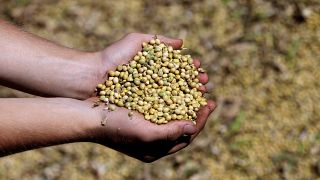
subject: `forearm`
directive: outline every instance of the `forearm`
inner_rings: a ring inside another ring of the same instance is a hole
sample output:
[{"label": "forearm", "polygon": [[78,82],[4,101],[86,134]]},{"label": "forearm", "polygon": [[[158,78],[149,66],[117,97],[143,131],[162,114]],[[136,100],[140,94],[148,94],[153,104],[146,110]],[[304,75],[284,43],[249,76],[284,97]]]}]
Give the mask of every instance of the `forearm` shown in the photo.
[{"label": "forearm", "polygon": [[4,85],[38,95],[49,96],[59,96],[83,99],[88,98],[93,91],[94,87],[92,82],[96,82],[99,73],[96,69],[99,64],[99,53],[87,53],[60,46],[38,37],[23,31],[1,20],[0,21],[0,83]]},{"label": "forearm", "polygon": [[6,155],[36,148],[59,144],[83,141],[90,139],[90,131],[89,127],[93,127],[97,125],[101,118],[101,110],[90,107],[91,102],[79,101],[70,99],[56,98],[20,98],[18,99],[0,99],[0,157]]}]

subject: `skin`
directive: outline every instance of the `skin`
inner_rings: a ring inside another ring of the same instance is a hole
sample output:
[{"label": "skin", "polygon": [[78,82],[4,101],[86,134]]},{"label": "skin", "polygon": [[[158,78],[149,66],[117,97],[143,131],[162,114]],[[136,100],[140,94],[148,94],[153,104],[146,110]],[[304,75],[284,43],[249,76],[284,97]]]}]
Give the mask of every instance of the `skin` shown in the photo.
[{"label": "skin", "polygon": [[[94,96],[94,90],[97,84],[104,81],[106,73],[120,64],[127,63],[141,48],[141,43],[152,39],[153,35],[134,33],[129,34],[100,52],[83,52],[60,46],[20,30],[5,22],[0,20],[0,47],[1,51],[0,58],[0,84],[37,95],[51,97],[65,97],[63,98],[15,98],[8,99],[4,98],[0,100],[0,157],[27,150],[66,143],[81,142],[94,142],[113,149],[145,162],[152,162],[160,158],[178,151],[189,145],[205,126],[208,117],[216,106],[214,102],[209,100],[207,105],[200,108],[196,125],[189,121],[172,121],[165,125],[156,125],[144,119],[142,115],[136,112],[129,118],[127,109],[117,107],[115,111],[104,110],[104,105],[92,108],[93,102],[97,100]],[[182,40],[169,38],[162,36],[156,36],[162,41],[176,48],[182,47]],[[209,81],[206,73],[199,73],[199,80],[203,85]],[[194,60],[195,67],[200,67],[200,60]],[[201,86],[200,90],[205,92],[205,86]],[[101,126],[101,121],[105,121],[105,126]]]}]

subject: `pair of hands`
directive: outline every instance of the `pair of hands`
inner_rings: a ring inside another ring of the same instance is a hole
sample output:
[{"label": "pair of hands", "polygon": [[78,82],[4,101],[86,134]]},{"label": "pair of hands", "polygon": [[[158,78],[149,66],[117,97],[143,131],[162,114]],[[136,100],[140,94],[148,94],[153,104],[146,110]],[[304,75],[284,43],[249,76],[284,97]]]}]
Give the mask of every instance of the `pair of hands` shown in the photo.
[{"label": "pair of hands", "polygon": [[[66,97],[58,98],[5,99],[0,101],[0,120],[0,156],[31,149],[65,143],[84,141],[96,142],[146,162],[150,162],[177,151],[187,146],[200,132],[203,128],[209,115],[215,107],[215,103],[210,100],[206,106],[201,108],[198,113],[197,126],[189,121],[173,121],[165,125],[157,125],[145,120],[139,113],[135,113],[133,117],[129,118],[127,109],[119,108],[112,112],[105,111],[102,106],[92,108],[95,97],[94,90],[98,83],[104,82],[106,73],[121,64],[127,63],[141,48],[141,44],[152,39],[153,35],[133,33],[112,44],[103,51],[95,52],[85,52],[63,47],[20,30],[6,22],[0,19],[0,72],[0,84],[34,94],[45,96]],[[160,40],[178,49],[183,45],[181,40],[157,36]],[[204,73],[199,73],[199,79],[202,84],[208,83],[208,76]],[[107,117],[106,126],[101,126],[100,122]],[[200,61],[194,60],[195,66],[200,67]],[[205,91],[204,85],[200,90]],[[20,108],[19,113],[14,112]]]},{"label": "pair of hands", "polygon": [[[92,139],[89,140],[106,146],[145,162],[152,162],[162,157],[176,152],[189,145],[192,141],[200,132],[204,127],[208,117],[216,106],[214,102],[209,100],[207,105],[202,107],[197,114],[196,125],[189,121],[172,121],[165,125],[157,125],[144,119],[142,115],[136,112],[132,118],[128,118],[128,109],[118,107],[114,112],[103,111],[103,107],[93,108],[97,111],[101,112],[101,120],[107,118],[105,127],[99,124],[90,131]],[[100,57],[96,67],[96,79],[92,79],[89,86],[93,90],[97,84],[103,82],[106,74],[109,70],[113,70],[118,65],[127,63],[137,52],[141,50],[141,43],[149,41],[155,36],[146,34],[132,33],[127,35],[123,38],[109,46],[103,51],[96,53],[96,56]],[[182,40],[169,38],[159,35],[158,38],[162,41],[176,49],[180,49],[183,43]],[[208,83],[208,75],[205,73],[199,73],[199,81],[203,84]],[[95,101],[94,94],[83,95],[87,102],[90,106]],[[195,59],[193,64],[197,67],[200,67],[200,61]],[[205,92],[205,86],[201,86],[198,90]]]}]

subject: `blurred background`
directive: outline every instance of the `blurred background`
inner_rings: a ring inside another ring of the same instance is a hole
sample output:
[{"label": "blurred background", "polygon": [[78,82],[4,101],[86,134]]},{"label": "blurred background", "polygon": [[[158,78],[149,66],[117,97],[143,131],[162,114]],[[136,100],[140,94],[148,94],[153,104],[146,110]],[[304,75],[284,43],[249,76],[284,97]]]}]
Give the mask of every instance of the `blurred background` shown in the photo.
[{"label": "blurred background", "polygon": [[[210,75],[209,96],[218,102],[219,106],[210,118],[204,130],[191,146],[176,154],[165,158],[151,164],[145,164],[114,151],[95,144],[81,143],[64,145],[25,152],[0,159],[0,179],[154,179],[190,179],[194,180],[225,179],[315,179],[320,178],[320,15],[320,0],[183,0],[179,1],[161,0],[119,0],[115,1],[81,0],[77,1],[59,0],[0,0],[0,16],[28,31],[68,47],[84,50],[97,50],[102,49],[129,32],[141,32],[183,38],[192,55],[201,59],[204,67]],[[0,86],[0,97],[28,97],[32,96]]]}]

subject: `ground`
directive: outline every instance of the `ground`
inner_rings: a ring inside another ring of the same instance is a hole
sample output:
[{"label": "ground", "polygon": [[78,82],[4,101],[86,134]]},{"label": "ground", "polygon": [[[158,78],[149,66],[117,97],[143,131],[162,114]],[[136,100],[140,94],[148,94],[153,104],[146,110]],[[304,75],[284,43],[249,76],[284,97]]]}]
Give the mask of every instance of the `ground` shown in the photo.
[{"label": "ground", "polygon": [[[217,101],[219,106],[210,118],[205,129],[191,146],[180,152],[151,164],[145,164],[114,151],[95,144],[79,143],[40,149],[5,157],[0,160],[0,179],[192,179],[196,180],[217,179],[315,179],[320,178],[320,58],[320,0],[289,0],[285,1],[267,0],[183,0],[179,1],[161,0],[150,1],[146,0],[89,1],[17,0],[0,0],[0,17],[6,19],[28,31],[66,46],[83,50],[100,50],[129,32],[140,32],[178,37],[185,40],[184,46],[188,48],[193,57],[199,57],[210,76],[208,97]],[[0,97],[24,97],[30,95],[0,87]]]}]

